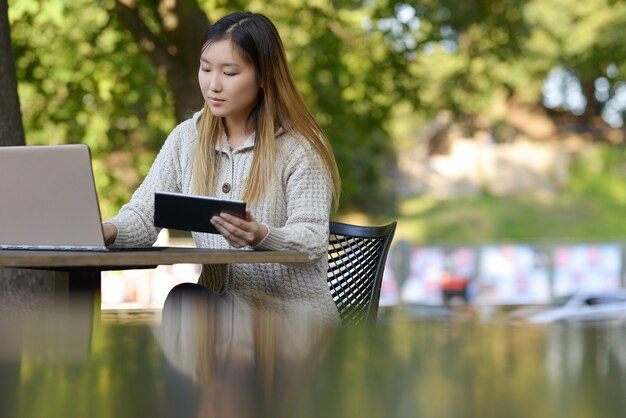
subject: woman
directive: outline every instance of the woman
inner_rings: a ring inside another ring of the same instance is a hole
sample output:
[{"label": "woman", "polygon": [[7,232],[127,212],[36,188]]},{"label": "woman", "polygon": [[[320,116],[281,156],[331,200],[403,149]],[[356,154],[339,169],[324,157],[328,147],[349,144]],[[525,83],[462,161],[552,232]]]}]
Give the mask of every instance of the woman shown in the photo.
[{"label": "woman", "polygon": [[323,320],[338,322],[338,313],[326,285],[328,226],[331,204],[339,200],[340,178],[330,144],[304,103],[291,76],[280,37],[274,25],[263,15],[238,11],[224,17],[211,26],[203,39],[198,77],[205,103],[203,109],[176,127],[169,136],[144,181],[121,211],[103,226],[107,243],[117,246],[153,244],[160,230],[153,226],[154,191],[169,191],[246,200],[250,209],[245,220],[224,214],[208,219],[221,234],[192,233],[198,247],[216,248],[245,247],[262,250],[296,250],[308,253],[309,262],[295,265],[263,264],[204,265],[198,283],[217,293],[257,302],[266,298],[296,303],[308,308]]}]

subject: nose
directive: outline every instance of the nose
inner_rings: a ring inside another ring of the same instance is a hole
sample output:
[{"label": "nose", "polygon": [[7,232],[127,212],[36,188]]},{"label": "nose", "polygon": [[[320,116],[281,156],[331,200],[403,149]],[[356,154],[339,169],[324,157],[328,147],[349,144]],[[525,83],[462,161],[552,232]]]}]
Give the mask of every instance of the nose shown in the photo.
[{"label": "nose", "polygon": [[221,91],[222,87],[222,85],[218,72],[215,71],[211,73],[209,84],[209,89],[216,92]]}]

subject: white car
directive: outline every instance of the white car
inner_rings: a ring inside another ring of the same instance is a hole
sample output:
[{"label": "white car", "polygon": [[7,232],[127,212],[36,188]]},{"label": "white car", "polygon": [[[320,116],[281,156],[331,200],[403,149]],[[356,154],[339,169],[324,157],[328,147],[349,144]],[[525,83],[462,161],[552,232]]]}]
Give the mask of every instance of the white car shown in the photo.
[{"label": "white car", "polygon": [[527,316],[527,322],[537,324],[543,324],[559,322],[598,322],[618,320],[626,320],[626,292],[619,290],[611,292],[582,292],[567,298],[563,298],[559,306],[553,307],[540,312],[531,314]]}]

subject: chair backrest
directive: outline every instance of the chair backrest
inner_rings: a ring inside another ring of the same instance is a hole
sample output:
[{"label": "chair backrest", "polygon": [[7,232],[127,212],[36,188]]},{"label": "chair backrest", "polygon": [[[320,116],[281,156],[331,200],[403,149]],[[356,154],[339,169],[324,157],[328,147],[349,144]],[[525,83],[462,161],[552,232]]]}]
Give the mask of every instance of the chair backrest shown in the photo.
[{"label": "chair backrest", "polygon": [[387,255],[397,226],[395,221],[388,225],[370,227],[353,225],[331,221],[329,225],[330,232],[328,254],[328,282],[331,293],[339,311],[342,325],[354,325],[364,322],[375,322],[377,317],[381,286]]}]

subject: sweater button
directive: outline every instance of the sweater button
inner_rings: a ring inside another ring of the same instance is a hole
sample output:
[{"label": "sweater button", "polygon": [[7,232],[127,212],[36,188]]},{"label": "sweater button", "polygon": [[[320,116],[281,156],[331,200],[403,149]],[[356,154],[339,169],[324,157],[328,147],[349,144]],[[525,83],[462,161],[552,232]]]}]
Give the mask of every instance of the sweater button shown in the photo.
[{"label": "sweater button", "polygon": [[224,183],[222,187],[222,192],[225,193],[229,193],[231,189],[231,188],[230,184],[226,183]]}]

